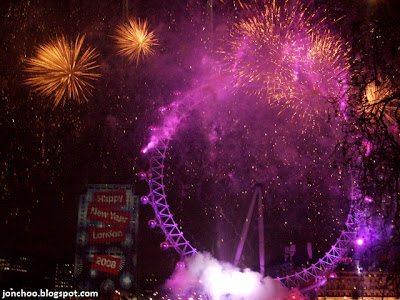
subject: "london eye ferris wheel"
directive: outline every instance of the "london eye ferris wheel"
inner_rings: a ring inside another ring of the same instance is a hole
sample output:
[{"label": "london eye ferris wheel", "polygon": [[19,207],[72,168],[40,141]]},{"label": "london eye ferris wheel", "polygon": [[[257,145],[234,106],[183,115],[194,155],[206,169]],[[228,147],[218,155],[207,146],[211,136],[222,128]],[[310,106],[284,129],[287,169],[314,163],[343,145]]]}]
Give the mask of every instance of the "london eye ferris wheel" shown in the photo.
[{"label": "london eye ferris wheel", "polygon": [[[259,12],[241,20],[233,27],[229,40],[219,51],[223,56],[219,73],[199,82],[193,89],[177,95],[176,100],[167,107],[159,108],[163,114],[161,124],[151,128],[149,140],[141,152],[149,158],[150,165],[148,171],[139,173],[140,178],[147,181],[150,192],[141,198],[142,204],[150,203],[155,213],[155,218],[149,221],[150,228],[159,227],[165,235],[165,241],[160,246],[165,249],[172,248],[183,258],[197,254],[197,250],[185,236],[180,225],[175,221],[173,212],[167,201],[168,183],[166,179],[166,166],[168,159],[168,152],[171,141],[193,112],[206,111],[201,107],[220,101],[227,103],[232,99],[236,99],[228,105],[235,106],[244,114],[240,107],[242,105],[237,98],[241,98],[249,106],[259,110],[259,102],[265,101],[266,106],[275,107],[280,113],[288,109],[306,123],[313,124],[308,131],[318,130],[315,120],[322,117],[332,102],[336,103],[342,119],[346,119],[346,78],[348,74],[347,51],[347,44],[342,41],[320,22],[313,21],[316,15],[307,15],[304,7],[300,3],[279,5],[276,0],[269,4],[265,4]],[[358,183],[358,174],[362,168],[361,157],[352,157],[352,166],[349,171],[350,191],[348,198],[349,208],[342,230],[328,251],[318,261],[298,271],[276,279],[289,288],[297,287],[304,290],[324,284],[327,278],[346,256],[355,243],[363,243],[359,236],[360,225],[363,221],[365,205],[365,196]],[[255,193],[247,215],[235,258],[237,265],[246,235],[246,228],[257,198],[262,199]],[[223,132],[228,123],[220,122],[217,127]],[[260,245],[260,265],[264,264],[263,253]],[[259,215],[263,206],[259,199]],[[263,224],[259,222],[259,230],[263,230]],[[230,114],[231,110],[221,110]],[[260,234],[260,243],[264,240]],[[264,265],[260,270],[264,272]],[[209,125],[214,122],[205,122]],[[294,120],[289,118],[284,121]]]}]

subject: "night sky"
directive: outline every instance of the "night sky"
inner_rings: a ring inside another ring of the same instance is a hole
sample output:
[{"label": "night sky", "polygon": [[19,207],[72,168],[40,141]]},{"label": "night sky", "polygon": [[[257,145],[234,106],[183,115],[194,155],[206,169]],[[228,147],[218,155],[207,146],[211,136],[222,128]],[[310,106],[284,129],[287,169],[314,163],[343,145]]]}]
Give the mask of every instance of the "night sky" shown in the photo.
[{"label": "night sky", "polygon": [[[213,24],[205,0],[175,1],[149,0],[145,1],[26,0],[22,1],[4,1],[0,4],[1,18],[0,78],[1,100],[0,104],[1,244],[1,250],[19,249],[31,254],[73,260],[75,246],[78,200],[88,183],[126,183],[135,185],[136,194],[148,194],[146,183],[137,180],[137,173],[148,168],[147,158],[140,152],[150,138],[149,126],[161,126],[175,103],[201,103],[184,113],[171,142],[166,161],[166,177],[169,203],[187,238],[200,250],[208,251],[221,259],[231,262],[255,183],[261,183],[265,194],[267,261],[278,263],[283,259],[282,249],[291,242],[298,244],[299,254],[305,252],[306,242],[312,242],[316,256],[321,256],[336,239],[342,229],[347,212],[350,179],[339,144],[342,139],[340,112],[324,100],[308,101],[315,95],[307,90],[300,90],[305,104],[289,107],[284,104],[271,105],[274,101],[265,89],[260,92],[238,86],[230,58],[240,31],[229,35],[239,20],[257,12],[257,4],[246,10],[236,1],[214,0]],[[87,103],[66,100],[65,104],[54,107],[52,98],[40,96],[24,83],[29,75],[26,71],[27,59],[35,55],[36,47],[62,35],[74,40],[78,34],[85,35],[84,47],[93,47],[98,54],[97,60],[101,77],[93,83],[94,87]],[[396,49],[400,44],[391,34],[398,26],[399,2],[385,0],[329,1],[311,0],[309,6],[315,13],[311,23],[326,17],[325,26],[335,38],[342,41],[350,66],[353,58],[349,45],[359,44],[360,23],[378,22],[374,16],[384,16],[390,29],[384,39],[391,41],[389,47]],[[154,55],[146,57],[137,64],[118,54],[113,36],[118,25],[126,21],[128,17],[146,19],[157,40]],[[147,229],[147,220],[154,215],[149,207],[142,207],[139,244],[142,261],[153,261],[143,269],[152,270],[159,261],[162,269],[172,269],[176,256],[169,250],[160,262],[159,243],[164,240],[161,231]],[[251,242],[245,248],[247,264],[255,264],[257,259],[256,236],[249,236]],[[337,68],[336,62],[322,61],[324,75]],[[251,63],[263,67],[262,55]],[[307,115],[317,109],[318,115]],[[309,83],[305,78],[302,87]],[[164,114],[160,107],[167,107]]]}]

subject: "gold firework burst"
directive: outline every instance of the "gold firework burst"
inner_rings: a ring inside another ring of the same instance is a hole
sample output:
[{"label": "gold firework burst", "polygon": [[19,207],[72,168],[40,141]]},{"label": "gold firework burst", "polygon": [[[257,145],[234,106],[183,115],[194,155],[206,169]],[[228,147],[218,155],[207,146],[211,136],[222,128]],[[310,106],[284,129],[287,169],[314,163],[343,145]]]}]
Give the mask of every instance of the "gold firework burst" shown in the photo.
[{"label": "gold firework burst", "polygon": [[129,57],[128,58],[132,61],[136,60],[136,65],[138,65],[140,58],[144,58],[146,56],[156,54],[152,47],[158,45],[153,31],[149,32],[147,21],[144,21],[131,19],[126,23],[122,24],[117,27],[115,36],[113,36],[117,43],[119,49],[118,54]]},{"label": "gold firework burst", "polygon": [[53,98],[55,108],[61,101],[64,106],[66,99],[71,99],[80,103],[88,100],[87,96],[91,94],[93,86],[90,82],[96,79],[101,75],[94,71],[98,66],[95,59],[98,55],[93,48],[89,48],[82,52],[82,47],[85,36],[78,36],[75,41],[68,41],[63,35],[47,44],[39,46],[35,57],[27,59],[28,66],[26,70],[31,76],[24,82],[33,88],[40,95]]},{"label": "gold firework burst", "polygon": [[282,107],[281,113],[288,108],[288,112],[313,122],[316,116],[324,117],[322,113],[326,111],[326,104],[334,99],[341,99],[344,95],[345,81],[348,71],[348,45],[327,29],[324,20],[319,20],[316,12],[312,12],[299,1],[286,1],[271,0],[261,2],[263,7],[243,4],[243,8],[250,16],[243,19],[236,24],[231,31],[229,40],[220,49],[223,56],[222,69],[228,73],[231,77],[233,88],[266,100],[272,104]]},{"label": "gold firework burst", "polygon": [[362,105],[362,110],[366,115],[376,119],[381,119],[388,125],[395,125],[397,122],[397,115],[400,103],[400,99],[396,98],[392,99],[394,95],[394,90],[389,80],[388,79],[384,80],[379,80],[379,82],[374,81],[368,84],[365,91],[365,96],[364,101]]}]

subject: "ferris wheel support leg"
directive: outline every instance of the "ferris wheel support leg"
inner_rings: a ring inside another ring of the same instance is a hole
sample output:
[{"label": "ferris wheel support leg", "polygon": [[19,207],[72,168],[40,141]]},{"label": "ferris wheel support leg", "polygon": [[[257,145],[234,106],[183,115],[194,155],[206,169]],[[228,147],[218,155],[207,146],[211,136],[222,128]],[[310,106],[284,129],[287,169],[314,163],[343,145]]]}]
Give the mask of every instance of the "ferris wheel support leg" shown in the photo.
[{"label": "ferris wheel support leg", "polygon": [[253,194],[251,202],[245,221],[242,231],[239,244],[236,251],[234,262],[234,266],[237,266],[239,262],[243,249],[245,241],[246,240],[250,224],[253,213],[254,208],[257,197],[257,189]]},{"label": "ferris wheel support leg", "polygon": [[258,202],[258,222],[259,244],[259,256],[260,268],[260,272],[264,277],[265,271],[265,257],[264,234],[264,222],[262,200],[262,196],[261,185],[257,184],[255,191],[252,197],[251,203],[245,221],[243,229],[241,235],[239,244],[236,253],[234,262],[234,266],[237,266],[239,262],[247,236],[256,201]]},{"label": "ferris wheel support leg", "polygon": [[264,234],[264,219],[263,210],[262,199],[261,188],[257,186],[258,198],[258,222],[259,242],[259,252],[260,268],[260,272],[264,277],[265,273],[265,255]]}]

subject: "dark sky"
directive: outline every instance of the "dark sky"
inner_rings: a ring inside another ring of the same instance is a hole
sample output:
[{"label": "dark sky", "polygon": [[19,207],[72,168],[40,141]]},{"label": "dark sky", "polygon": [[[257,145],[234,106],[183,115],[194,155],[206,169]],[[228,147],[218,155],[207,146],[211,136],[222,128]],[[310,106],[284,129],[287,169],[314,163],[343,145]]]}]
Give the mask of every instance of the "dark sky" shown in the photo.
[{"label": "dark sky", "polygon": [[[175,101],[176,92],[189,94],[195,85],[206,78],[210,70],[204,68],[201,58],[210,58],[210,43],[206,41],[209,36],[205,1],[96,1],[82,0],[60,1],[42,0],[26,1],[1,1],[0,87],[1,91],[0,114],[0,153],[1,249],[19,249],[30,253],[53,258],[74,259],[78,198],[88,183],[134,183],[138,194],[147,194],[147,187],[136,179],[137,172],[147,169],[147,160],[139,154],[148,137],[147,127],[162,122],[157,108]],[[326,119],[321,121],[316,134],[314,129],[299,137],[287,121],[291,112],[285,112],[280,119],[276,117],[279,108],[263,115],[252,116],[252,110],[265,108],[262,103],[256,107],[225,104],[211,106],[190,115],[193,121],[185,123],[178,133],[169,153],[170,163],[167,167],[171,196],[179,200],[170,204],[177,209],[177,219],[187,225],[189,238],[193,237],[197,247],[211,252],[215,247],[207,234],[195,232],[201,222],[212,224],[211,231],[224,227],[228,239],[238,238],[233,232],[241,230],[240,219],[247,208],[246,201],[238,198],[239,194],[251,195],[251,186],[256,180],[251,168],[252,163],[263,164],[257,153],[252,152],[251,144],[277,152],[264,175],[268,176],[274,166],[281,170],[281,184],[287,184],[297,170],[309,165],[309,161],[301,161],[285,169],[281,167],[282,151],[295,156],[302,151],[308,155],[313,147],[317,147],[320,158],[335,149],[315,137],[321,133],[332,139],[326,130]],[[63,106],[53,107],[51,99],[36,95],[24,82],[28,76],[25,71],[27,58],[35,55],[35,47],[61,34],[73,38],[78,34],[86,34],[85,42],[98,50],[101,77],[94,85],[93,95],[89,97],[89,102],[80,104],[69,101]],[[333,225],[337,218],[343,221],[343,212],[332,215],[338,204],[324,205],[320,197],[303,202],[310,194],[327,196],[334,194],[333,183],[321,179],[327,176],[332,180],[345,180],[346,175],[336,179],[339,169],[331,170],[335,157],[330,156],[309,175],[301,173],[303,180],[311,182],[312,189],[297,198],[290,195],[299,187],[297,182],[284,192],[275,189],[277,181],[269,179],[265,188],[274,198],[285,199],[297,208],[307,207],[303,213],[313,215],[320,210],[334,228],[323,248],[335,237],[342,225]],[[400,11],[397,1],[373,0],[343,1],[310,1],[316,7],[323,3],[330,20],[346,15],[346,19],[332,25],[335,31],[351,42],[353,37],[351,32],[360,21],[378,22],[371,16],[384,15],[387,23],[392,27]],[[117,55],[112,36],[117,25],[126,20],[126,15],[147,19],[158,40],[155,55],[136,65]],[[242,12],[235,10],[234,1],[214,1],[214,48],[219,49],[234,21]],[[146,224],[152,213],[149,207],[144,207],[139,241],[143,257],[160,257],[159,243],[163,240],[161,233],[147,229]],[[249,153],[250,159],[232,169],[241,183],[227,180],[226,172],[231,167],[228,160],[240,160],[242,153]],[[229,140],[223,144],[209,149],[207,137],[212,130]],[[174,254],[168,252],[161,265],[171,269]],[[222,222],[213,220],[222,210],[230,213]],[[247,129],[230,135],[225,131],[240,125]],[[294,240],[299,229],[293,224],[288,239]],[[292,146],[277,142],[279,136],[286,135]],[[297,222],[293,214],[287,213],[280,220]],[[239,92],[230,98],[236,103],[246,96]],[[226,200],[229,195],[231,201],[240,206],[240,212],[230,209],[234,206]],[[193,195],[189,205],[178,207],[189,195]],[[231,105],[233,118],[226,120],[222,114],[229,111]],[[191,149],[205,148],[203,157]],[[245,119],[234,125],[229,122],[241,116]],[[339,194],[341,201],[346,191],[346,183]],[[278,124],[282,130],[277,136],[274,127]],[[322,221],[314,218],[311,225],[316,226]],[[217,159],[211,160],[213,151],[217,152]],[[268,141],[261,139],[265,133],[270,137]],[[281,207],[278,200],[272,210]],[[202,118],[203,111],[212,118]],[[293,145],[300,146],[293,154]],[[123,2],[130,5],[124,11]],[[306,242],[304,237],[296,237],[300,241]],[[238,145],[239,137],[246,138]],[[277,254],[282,245],[276,246]],[[271,226],[283,227],[280,223]],[[270,120],[267,127],[265,119]]]}]

